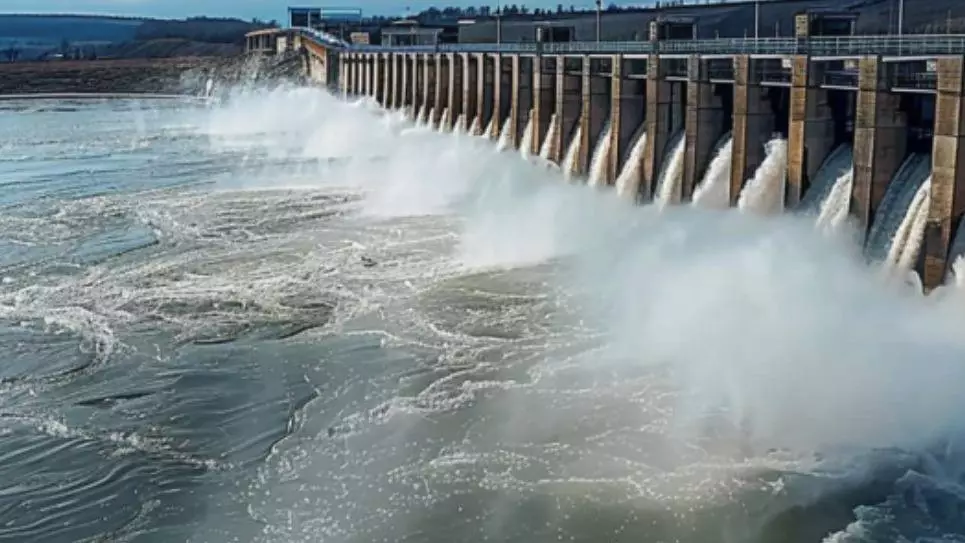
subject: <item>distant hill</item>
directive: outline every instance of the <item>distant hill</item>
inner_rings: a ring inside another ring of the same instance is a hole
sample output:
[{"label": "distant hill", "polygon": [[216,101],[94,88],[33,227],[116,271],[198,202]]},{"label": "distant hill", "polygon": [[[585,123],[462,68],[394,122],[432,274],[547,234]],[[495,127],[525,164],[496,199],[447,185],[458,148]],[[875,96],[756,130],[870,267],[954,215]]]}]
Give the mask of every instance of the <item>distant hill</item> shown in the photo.
[{"label": "distant hill", "polygon": [[166,20],[101,16],[0,14],[0,62],[14,57],[20,60],[38,59],[55,54],[81,55],[85,57],[109,57],[136,58],[140,55],[157,57],[196,53],[190,56],[220,56],[237,54],[243,49],[244,33],[271,26],[266,23],[219,18],[192,18],[184,20]]}]

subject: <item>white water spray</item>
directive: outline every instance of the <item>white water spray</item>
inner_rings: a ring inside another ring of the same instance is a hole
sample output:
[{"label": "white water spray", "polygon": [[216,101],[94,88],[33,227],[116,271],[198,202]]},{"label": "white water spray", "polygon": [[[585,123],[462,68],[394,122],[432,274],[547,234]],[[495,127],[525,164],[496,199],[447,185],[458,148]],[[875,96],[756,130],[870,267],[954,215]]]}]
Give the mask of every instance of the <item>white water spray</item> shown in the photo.
[{"label": "white water spray", "polygon": [[582,142],[582,134],[583,132],[581,124],[577,124],[570,142],[568,144],[563,159],[561,167],[565,179],[571,180],[578,175],[579,159],[579,155]]},{"label": "white water spray", "polygon": [[481,117],[477,115],[474,117],[472,122],[469,128],[470,135],[477,136],[482,136],[481,129],[482,131]]},{"label": "white water spray", "polygon": [[519,151],[522,157],[527,159],[532,156],[531,149],[533,141],[534,123],[534,112],[531,108],[527,117],[527,121],[520,139],[520,144]]},{"label": "white water spray", "polygon": [[559,133],[561,129],[559,120],[556,114],[554,112],[550,118],[547,132],[541,145],[539,157],[545,160],[550,160],[554,146],[559,137]]},{"label": "white water spray", "polygon": [[819,215],[816,220],[816,227],[822,231],[830,233],[839,230],[846,221],[849,213],[853,181],[853,169],[850,169],[839,175],[826,198],[821,202]]},{"label": "white water spray", "polygon": [[[961,308],[902,293],[882,281],[850,252],[799,220],[781,215],[762,222],[734,213],[700,213],[682,207],[662,215],[591,196],[569,184],[534,182],[559,178],[468,138],[441,138],[433,134],[384,134],[384,127],[357,112],[334,124],[326,117],[340,108],[323,101],[314,128],[337,138],[349,122],[360,125],[350,133],[376,132],[385,160],[353,162],[337,173],[366,187],[364,209],[376,201],[396,216],[424,212],[424,201],[432,197],[437,218],[422,218],[392,230],[392,243],[409,243],[426,223],[432,234],[457,241],[459,264],[500,269],[499,281],[509,283],[520,274],[542,280],[566,293],[574,308],[572,328],[524,315],[519,329],[542,328],[543,337],[523,336],[522,349],[533,353],[533,339],[538,340],[538,354],[527,362],[525,385],[485,369],[486,382],[473,381],[470,375],[452,396],[481,403],[495,396],[493,411],[471,421],[485,430],[457,440],[453,448],[470,469],[465,483],[479,485],[476,474],[493,465],[484,463],[521,443],[535,451],[543,430],[550,435],[536,460],[562,472],[576,455],[598,472],[597,459],[620,457],[605,468],[623,470],[626,447],[642,444],[633,454],[647,455],[655,443],[664,455],[656,478],[638,474],[646,469],[644,459],[615,475],[621,492],[630,486],[662,499],[648,484],[680,475],[703,488],[724,482],[729,486],[769,468],[768,447],[785,447],[781,454],[798,460],[816,451],[845,463],[856,456],[841,449],[899,448],[918,452],[965,432],[960,414],[965,407],[958,383],[965,380],[965,319]],[[327,432],[328,421],[279,444],[266,476],[264,506],[279,532],[307,530],[299,539],[315,540],[343,518],[319,520],[319,511],[334,511],[329,500],[313,490],[329,480],[310,480],[303,488],[283,483],[295,477],[324,477],[343,461],[348,472],[356,456],[366,471],[350,473],[352,480],[376,488],[401,470],[379,480],[375,452],[345,448]],[[441,384],[416,399],[392,397],[392,413],[370,425],[405,440],[416,439],[406,425],[419,423],[446,392]],[[550,488],[542,474],[534,485],[521,470],[512,473],[512,489],[585,492],[589,478],[561,479]],[[452,473],[436,462],[404,466],[420,493]],[[718,420],[741,427],[740,444],[749,453],[732,455],[715,435]],[[598,349],[580,356],[578,340],[554,352],[556,336],[571,340],[588,328]],[[425,275],[454,267],[445,249],[426,256]],[[362,516],[372,507],[367,495],[339,510]],[[797,473],[778,482],[789,486],[802,479],[813,479],[806,463]],[[439,352],[451,354],[462,339],[448,333]],[[369,152],[373,143],[359,136],[354,157]],[[511,352],[521,342],[499,337],[500,352]],[[711,463],[718,471],[696,481],[690,476]],[[370,521],[362,526],[345,522],[337,528],[368,533]],[[703,459],[689,465],[680,451],[696,451]],[[657,374],[670,373],[672,391],[663,390]],[[662,407],[643,429],[642,412]],[[694,486],[687,486],[685,507],[695,505]],[[552,267],[559,256],[567,256],[565,271]],[[589,427],[592,438],[583,440],[577,427]],[[471,348],[488,346],[483,338],[473,337]],[[567,459],[547,456],[565,446]],[[541,262],[542,268],[505,269]],[[616,435],[622,441],[611,446],[606,435]],[[459,219],[457,229],[446,223],[452,215]]]},{"label": "white water spray", "polygon": [[511,119],[507,118],[504,122],[500,131],[499,138],[497,142],[497,150],[502,151],[508,150],[512,144],[512,134],[513,124]]},{"label": "white water spray", "polygon": [[685,137],[679,137],[670,154],[666,165],[660,175],[658,189],[655,200],[662,205],[679,203],[679,193],[683,175],[683,166],[686,141]]},{"label": "white water spray", "polygon": [[740,195],[737,208],[745,212],[751,212],[768,215],[777,214],[783,211],[786,173],[787,141],[780,138],[774,138],[765,145],[766,155],[762,163],[756,171],[754,177],[747,181]]},{"label": "white water spray", "polygon": [[640,131],[632,147],[626,163],[616,181],[615,186],[615,190],[619,196],[627,199],[636,200],[639,189],[638,183],[642,170],[642,163],[646,147],[647,137],[646,131]]},{"label": "white water spray", "polygon": [[467,118],[464,114],[460,114],[457,118],[455,123],[454,132],[459,133],[464,133],[468,132]]},{"label": "white water spray", "polygon": [[726,209],[730,207],[730,178],[732,159],[733,139],[729,138],[719,149],[709,164],[701,183],[696,187],[692,199],[692,205],[713,209]]},{"label": "white water spray", "polygon": [[612,123],[608,119],[596,143],[590,164],[588,175],[588,185],[593,186],[599,186],[607,184],[606,176],[609,165],[609,158],[612,140]]},{"label": "white water spray", "polygon": [[886,273],[894,277],[906,275],[914,266],[918,258],[923,240],[924,231],[927,224],[931,194],[931,177],[929,176],[918,189],[890,244],[885,265]]},{"label": "white water spray", "polygon": [[442,110],[439,123],[437,127],[436,126],[437,130],[444,133],[451,132],[450,124],[451,120],[451,110],[447,107]]}]

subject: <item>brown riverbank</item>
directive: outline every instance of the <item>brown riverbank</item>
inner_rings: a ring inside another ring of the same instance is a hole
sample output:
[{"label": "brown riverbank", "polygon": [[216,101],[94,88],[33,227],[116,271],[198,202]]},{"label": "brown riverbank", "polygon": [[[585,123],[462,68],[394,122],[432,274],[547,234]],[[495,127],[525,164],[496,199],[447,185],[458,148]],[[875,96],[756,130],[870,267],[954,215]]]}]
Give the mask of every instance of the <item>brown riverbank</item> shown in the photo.
[{"label": "brown riverbank", "polygon": [[62,61],[0,63],[0,94],[114,93],[195,94],[204,90],[208,77],[227,84],[260,79],[298,79],[304,63],[299,55],[260,58],[240,56],[231,58],[217,57],[199,57]]},{"label": "brown riverbank", "polygon": [[29,62],[0,64],[0,94],[74,93],[183,93],[182,74],[211,64],[211,60],[203,58],[172,58],[168,59],[128,59],[106,60]]}]

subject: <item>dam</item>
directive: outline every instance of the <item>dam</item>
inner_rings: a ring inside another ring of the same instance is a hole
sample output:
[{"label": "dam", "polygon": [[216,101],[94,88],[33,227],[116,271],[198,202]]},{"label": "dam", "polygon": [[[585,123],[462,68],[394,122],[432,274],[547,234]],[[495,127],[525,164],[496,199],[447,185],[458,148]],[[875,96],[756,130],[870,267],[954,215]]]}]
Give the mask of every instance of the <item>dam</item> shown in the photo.
[{"label": "dam", "polygon": [[497,140],[501,147],[542,159],[570,177],[617,190],[621,196],[640,203],[740,208],[758,213],[813,213],[824,227],[852,223],[863,237],[867,256],[903,273],[917,271],[926,292],[944,283],[955,259],[965,251],[965,235],[959,235],[965,204],[965,109],[965,35],[853,36],[852,16],[846,13],[815,12],[795,15],[793,38],[698,39],[695,23],[673,19],[651,21],[646,41],[421,45],[391,46],[343,44],[309,29],[283,29],[249,36],[249,51],[305,50],[310,78],[344,96],[370,97],[387,109],[406,110],[412,119],[445,131],[457,130]]}]

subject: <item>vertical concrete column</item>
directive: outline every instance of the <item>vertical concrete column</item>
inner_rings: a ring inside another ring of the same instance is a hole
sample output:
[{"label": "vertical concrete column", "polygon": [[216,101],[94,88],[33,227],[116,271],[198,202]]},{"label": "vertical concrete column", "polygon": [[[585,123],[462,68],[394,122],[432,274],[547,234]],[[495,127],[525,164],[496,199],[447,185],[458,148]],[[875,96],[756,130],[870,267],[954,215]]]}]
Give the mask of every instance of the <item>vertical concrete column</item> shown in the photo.
[{"label": "vertical concrete column", "polygon": [[410,103],[411,105],[413,118],[417,118],[425,102],[425,98],[423,93],[424,87],[424,82],[425,73],[422,64],[421,55],[417,54],[410,55],[411,71],[410,88],[411,96]]},{"label": "vertical concrete column", "polygon": [[865,57],[859,60],[859,75],[855,117],[854,142],[854,173],[851,210],[863,233],[867,233],[889,183],[905,156],[907,141],[905,116],[900,109],[900,96],[890,93],[888,66],[877,57]]},{"label": "vertical concrete column", "polygon": [[384,107],[387,107],[389,94],[388,89],[390,83],[390,79],[388,75],[388,59],[391,54],[380,54],[376,54],[376,99],[378,103]]},{"label": "vertical concrete column", "polygon": [[369,54],[367,60],[367,95],[377,99],[378,93],[378,87],[377,83],[378,79],[378,67],[379,65],[378,54]]},{"label": "vertical concrete column", "polygon": [[[557,60],[556,80],[556,113],[559,125],[559,129],[557,133],[557,141],[549,158],[560,165],[563,161],[574,132],[580,121],[582,104],[582,81],[582,58],[576,59],[559,56]],[[571,63],[575,64],[580,67],[579,74],[574,74],[567,71]],[[580,172],[565,172],[571,174]]]},{"label": "vertical concrete column", "polygon": [[628,77],[634,74],[634,61],[625,59],[620,55],[614,55],[612,60],[611,95],[611,134],[610,163],[607,180],[612,185],[619,176],[629,158],[628,154],[635,138],[643,125],[645,108],[645,81]]},{"label": "vertical concrete column", "polygon": [[444,129],[452,130],[456,125],[463,112],[462,107],[464,98],[463,93],[463,79],[462,58],[461,54],[450,53],[446,55],[446,62],[448,66],[449,85],[448,90],[448,105],[449,109],[448,124]]},{"label": "vertical concrete column", "polygon": [[556,95],[555,90],[557,57],[538,55],[533,61],[533,113],[534,117],[532,125],[533,130],[530,153],[534,155],[539,155],[544,141],[550,129],[551,120],[556,108],[555,103]]},{"label": "vertical concrete column", "polygon": [[[508,102],[508,86],[505,82],[507,78],[504,69],[506,62],[503,56],[496,53],[493,57],[493,112],[494,122],[491,123],[492,130],[489,137],[498,141],[500,135],[502,125],[505,121],[506,115],[503,110]],[[504,92],[504,85],[507,92]]]},{"label": "vertical concrete column", "polygon": [[433,54],[433,61],[435,66],[434,75],[434,108],[433,113],[430,119],[430,124],[434,126],[438,125],[442,118],[443,112],[447,106],[448,92],[448,77],[447,66],[442,54]]},{"label": "vertical concrete column", "polygon": [[511,109],[512,133],[512,147],[518,149],[522,140],[524,131],[528,122],[532,107],[533,62],[531,58],[513,54],[512,58],[512,104]]},{"label": "vertical concrete column", "polygon": [[483,135],[489,124],[492,118],[493,112],[493,93],[494,80],[492,68],[493,64],[493,58],[483,52],[475,55],[477,72],[476,81],[478,128],[479,132],[474,135]]},{"label": "vertical concrete column", "polygon": [[937,60],[937,90],[932,158],[931,195],[928,220],[924,241],[924,263],[923,286],[927,292],[943,283],[950,264],[952,238],[965,212],[965,98],[965,57],[943,57]]},{"label": "vertical concrete column", "polygon": [[370,56],[366,54],[361,54],[358,59],[359,63],[359,92],[360,96],[369,96],[370,92],[370,83],[371,79],[370,70]]},{"label": "vertical concrete column", "polygon": [[765,154],[764,144],[774,129],[774,121],[770,106],[764,99],[763,90],[759,83],[759,69],[748,55],[734,57],[733,141],[730,186],[730,205],[736,205],[745,181],[751,177],[763,161]]},{"label": "vertical concrete column", "polygon": [[352,87],[354,80],[354,59],[352,54],[348,53],[340,53],[344,63],[344,70],[342,74],[344,78],[342,91],[343,97],[347,97],[353,92]]},{"label": "vertical concrete column", "polygon": [[[514,117],[513,86],[514,79],[513,70],[515,65],[511,55],[499,55],[495,73],[499,76],[495,88],[497,92],[494,104],[494,112],[499,115],[499,121],[494,128],[494,136],[497,140],[505,128],[510,134],[515,127]],[[513,139],[510,137],[510,144]]]},{"label": "vertical concrete column", "polygon": [[386,107],[389,109],[395,109],[400,107],[400,83],[401,79],[400,75],[399,64],[400,54],[393,53],[389,53],[386,58],[388,70],[387,74],[389,81],[388,90],[386,100]]},{"label": "vertical concrete column", "polygon": [[823,77],[823,64],[811,60],[807,55],[799,55],[792,58],[787,165],[787,178],[785,194],[785,205],[789,210],[797,207],[812,178],[818,170],[834,144],[834,125],[832,111],[828,101],[828,92],[821,88]]},{"label": "vertical concrete column", "polygon": [[681,191],[681,201],[691,201],[694,189],[698,184],[711,158],[710,155],[716,142],[724,132],[724,113],[720,99],[715,95],[713,86],[709,81],[705,67],[705,61],[695,54],[688,61],[688,74],[685,119],[685,150]]},{"label": "vertical concrete column", "polygon": [[478,88],[478,69],[476,64],[478,56],[474,54],[464,53],[460,53],[460,61],[462,69],[462,111],[466,121],[466,130],[473,130],[477,122],[478,110],[477,106]]},{"label": "vertical concrete column", "polygon": [[400,86],[399,97],[400,103],[397,105],[402,109],[408,109],[412,104],[412,100],[411,91],[412,85],[411,81],[412,77],[411,63],[410,61],[411,55],[407,54],[399,54],[399,61],[401,69],[400,78]]},{"label": "vertical concrete column", "polygon": [[338,90],[340,95],[345,96],[347,95],[348,83],[348,71],[349,73],[347,54],[339,52],[337,55],[339,67],[339,77]]},{"label": "vertical concrete column", "polygon": [[646,115],[647,137],[644,153],[642,173],[638,190],[639,199],[643,201],[651,201],[661,171],[664,156],[671,130],[671,116],[672,90],[671,85],[666,79],[665,68],[658,55],[650,55],[647,60],[646,101]]},{"label": "vertical concrete column", "polygon": [[426,121],[431,123],[430,113],[436,106],[436,65],[433,54],[422,55],[423,71],[423,97]]},{"label": "vertical concrete column", "polygon": [[594,149],[599,142],[600,137],[605,127],[610,110],[609,96],[611,80],[609,76],[602,76],[596,73],[599,68],[588,55],[583,57],[582,88],[582,113],[580,121],[582,130],[580,146],[578,174],[588,174]]}]

